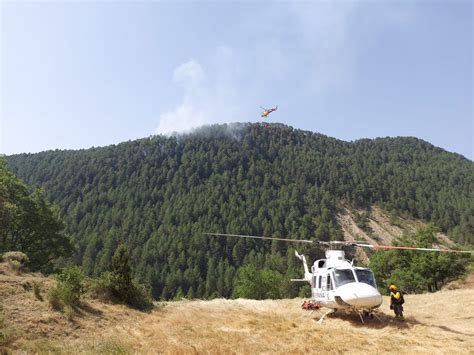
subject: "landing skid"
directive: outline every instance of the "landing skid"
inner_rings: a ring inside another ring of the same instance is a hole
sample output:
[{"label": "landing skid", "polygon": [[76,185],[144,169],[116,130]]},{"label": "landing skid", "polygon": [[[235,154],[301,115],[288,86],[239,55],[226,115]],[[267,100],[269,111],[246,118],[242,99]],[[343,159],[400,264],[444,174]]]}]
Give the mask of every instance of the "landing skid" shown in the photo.
[{"label": "landing skid", "polygon": [[382,321],[374,311],[372,314],[379,322],[383,322]]},{"label": "landing skid", "polygon": [[[364,318],[370,317],[371,319],[376,318],[379,322],[383,322],[382,321],[377,314],[373,310],[372,312],[361,310],[355,309],[351,309],[353,310],[346,310],[346,312],[356,311],[359,316],[362,323],[363,324],[365,324]],[[335,313],[337,309],[330,309],[325,313],[324,313],[318,321],[315,322],[318,324],[322,324],[324,318],[330,314]],[[315,310],[312,310],[309,315],[310,316],[312,315]]]},{"label": "landing skid", "polygon": [[316,323],[318,324],[322,324],[322,322],[326,316],[335,312],[337,310],[333,309],[329,309]]},{"label": "landing skid", "polygon": [[374,317],[381,322],[382,322],[380,318],[379,318],[375,312],[371,312],[358,310],[358,313],[361,320],[362,324],[365,324],[364,319],[364,317],[369,317],[373,319]]}]

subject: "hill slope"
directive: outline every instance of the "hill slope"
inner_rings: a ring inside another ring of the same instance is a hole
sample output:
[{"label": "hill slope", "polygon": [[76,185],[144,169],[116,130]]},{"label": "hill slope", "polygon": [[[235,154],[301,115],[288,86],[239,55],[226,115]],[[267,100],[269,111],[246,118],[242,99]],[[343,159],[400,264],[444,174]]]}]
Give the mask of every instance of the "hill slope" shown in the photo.
[{"label": "hill slope", "polygon": [[[178,293],[191,294],[195,297],[228,296],[232,295],[236,271],[245,263],[280,271],[288,278],[300,276],[300,266],[295,264],[293,253],[286,245],[245,240],[221,240],[204,237],[203,232],[223,232],[325,240],[342,238],[345,232],[339,218],[346,208],[362,210],[377,205],[394,215],[400,215],[431,221],[460,242],[474,242],[474,164],[461,156],[444,151],[416,138],[388,138],[347,142],[274,123],[267,128],[258,124],[213,125],[188,135],[169,138],[158,136],[101,148],[75,151],[51,151],[35,154],[23,154],[7,157],[10,166],[14,172],[32,186],[42,186],[51,200],[59,206],[69,231],[79,245],[75,260],[89,274],[96,275],[108,268],[113,253],[119,242],[124,241],[131,253],[136,275],[142,282],[151,286],[154,296],[169,299]],[[302,250],[311,260],[321,255],[319,251]],[[291,289],[284,295],[291,297],[298,294],[298,289]]]},{"label": "hill slope", "polygon": [[474,347],[474,290],[471,283],[464,289],[437,292],[433,294],[407,295],[405,307],[406,323],[393,322],[386,297],[379,313],[380,321],[373,319],[363,325],[356,315],[330,315],[321,326],[313,321],[320,316],[300,309],[301,299],[260,301],[240,299],[234,300],[217,299],[210,301],[183,301],[160,304],[157,309],[149,313],[142,313],[120,305],[104,304],[97,301],[88,300],[79,316],[70,321],[62,314],[51,310],[47,303],[35,298],[32,291],[23,286],[35,281],[43,284],[46,290],[53,281],[37,275],[18,276],[0,273],[0,292],[4,316],[11,332],[5,349],[38,352],[82,352],[197,353],[341,353],[384,352],[425,353],[449,353],[472,354]]}]

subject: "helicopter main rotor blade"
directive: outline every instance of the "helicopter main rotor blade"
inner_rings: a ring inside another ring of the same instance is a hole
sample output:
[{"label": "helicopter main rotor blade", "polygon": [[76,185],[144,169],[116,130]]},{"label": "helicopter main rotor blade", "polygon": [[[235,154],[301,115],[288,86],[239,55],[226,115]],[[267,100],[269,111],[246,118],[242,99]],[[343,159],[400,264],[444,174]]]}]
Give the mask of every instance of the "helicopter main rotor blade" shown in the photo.
[{"label": "helicopter main rotor blade", "polygon": [[302,240],[294,239],[271,237],[256,236],[246,235],[232,234],[218,233],[204,233],[205,235],[216,236],[222,236],[226,237],[229,236],[234,237],[255,239],[274,240],[280,241],[302,243],[319,245],[330,246],[339,245],[344,246],[348,246],[363,247],[372,249],[376,250],[381,249],[393,249],[410,250],[429,251],[440,252],[463,253],[474,253],[474,251],[458,250],[449,249],[427,248],[414,247],[404,246],[394,246],[374,244],[370,244],[360,241],[320,241],[310,240],[300,239]]},{"label": "helicopter main rotor blade", "polygon": [[234,234],[214,233],[213,233],[204,233],[205,235],[216,236],[228,236],[244,238],[259,239],[274,240],[290,242],[305,243],[310,244],[319,243],[314,241],[308,240],[288,239],[286,238],[266,237],[258,236],[242,235]]},{"label": "helicopter main rotor blade", "polygon": [[430,248],[413,247],[407,246],[395,246],[385,245],[373,244],[369,244],[365,242],[355,241],[331,241],[327,242],[315,242],[319,244],[332,245],[340,245],[353,246],[370,248],[375,250],[380,249],[395,249],[408,250],[429,251],[440,252],[461,253],[474,253],[474,251],[448,249]]},{"label": "helicopter main rotor blade", "polygon": [[275,237],[254,236],[248,235],[230,234],[220,233],[204,233],[205,235],[218,236],[227,236],[245,238],[257,239],[272,240],[276,240],[280,241],[301,243],[321,245],[327,246],[338,245],[349,246],[372,247],[372,245],[359,241],[323,241],[300,239],[279,238]]},{"label": "helicopter main rotor blade", "polygon": [[316,242],[320,244],[333,245],[340,245],[353,246],[370,248],[375,250],[380,249],[396,249],[407,250],[430,251],[441,252],[462,253],[474,253],[474,251],[458,250],[449,249],[429,248],[414,247],[406,246],[393,246],[387,245],[369,244],[365,242],[355,241],[354,242],[348,241],[331,241],[327,242]]},{"label": "helicopter main rotor blade", "polygon": [[429,251],[440,252],[461,253],[474,253],[474,251],[460,250],[447,249],[431,248],[412,247],[404,246],[400,246],[378,245],[373,245],[369,244],[364,246],[377,250],[378,249],[393,249],[408,250]]}]

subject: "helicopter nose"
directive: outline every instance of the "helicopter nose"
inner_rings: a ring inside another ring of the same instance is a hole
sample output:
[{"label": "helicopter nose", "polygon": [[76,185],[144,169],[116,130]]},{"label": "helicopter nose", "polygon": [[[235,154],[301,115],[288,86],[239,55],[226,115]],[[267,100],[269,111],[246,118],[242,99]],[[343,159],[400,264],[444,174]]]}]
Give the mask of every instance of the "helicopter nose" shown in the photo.
[{"label": "helicopter nose", "polygon": [[370,309],[378,307],[382,304],[382,297],[376,288],[370,285],[363,283],[349,283],[338,288],[336,296],[339,296],[342,301],[347,304],[354,307],[363,308],[368,308]]}]

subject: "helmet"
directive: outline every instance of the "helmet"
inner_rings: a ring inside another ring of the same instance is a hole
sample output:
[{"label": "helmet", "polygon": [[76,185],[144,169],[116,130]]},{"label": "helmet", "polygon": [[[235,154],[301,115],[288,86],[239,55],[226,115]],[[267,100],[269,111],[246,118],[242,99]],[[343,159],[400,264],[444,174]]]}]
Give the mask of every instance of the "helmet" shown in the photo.
[{"label": "helmet", "polygon": [[392,284],[389,286],[390,291],[391,290],[397,291],[397,289],[396,285]]}]

